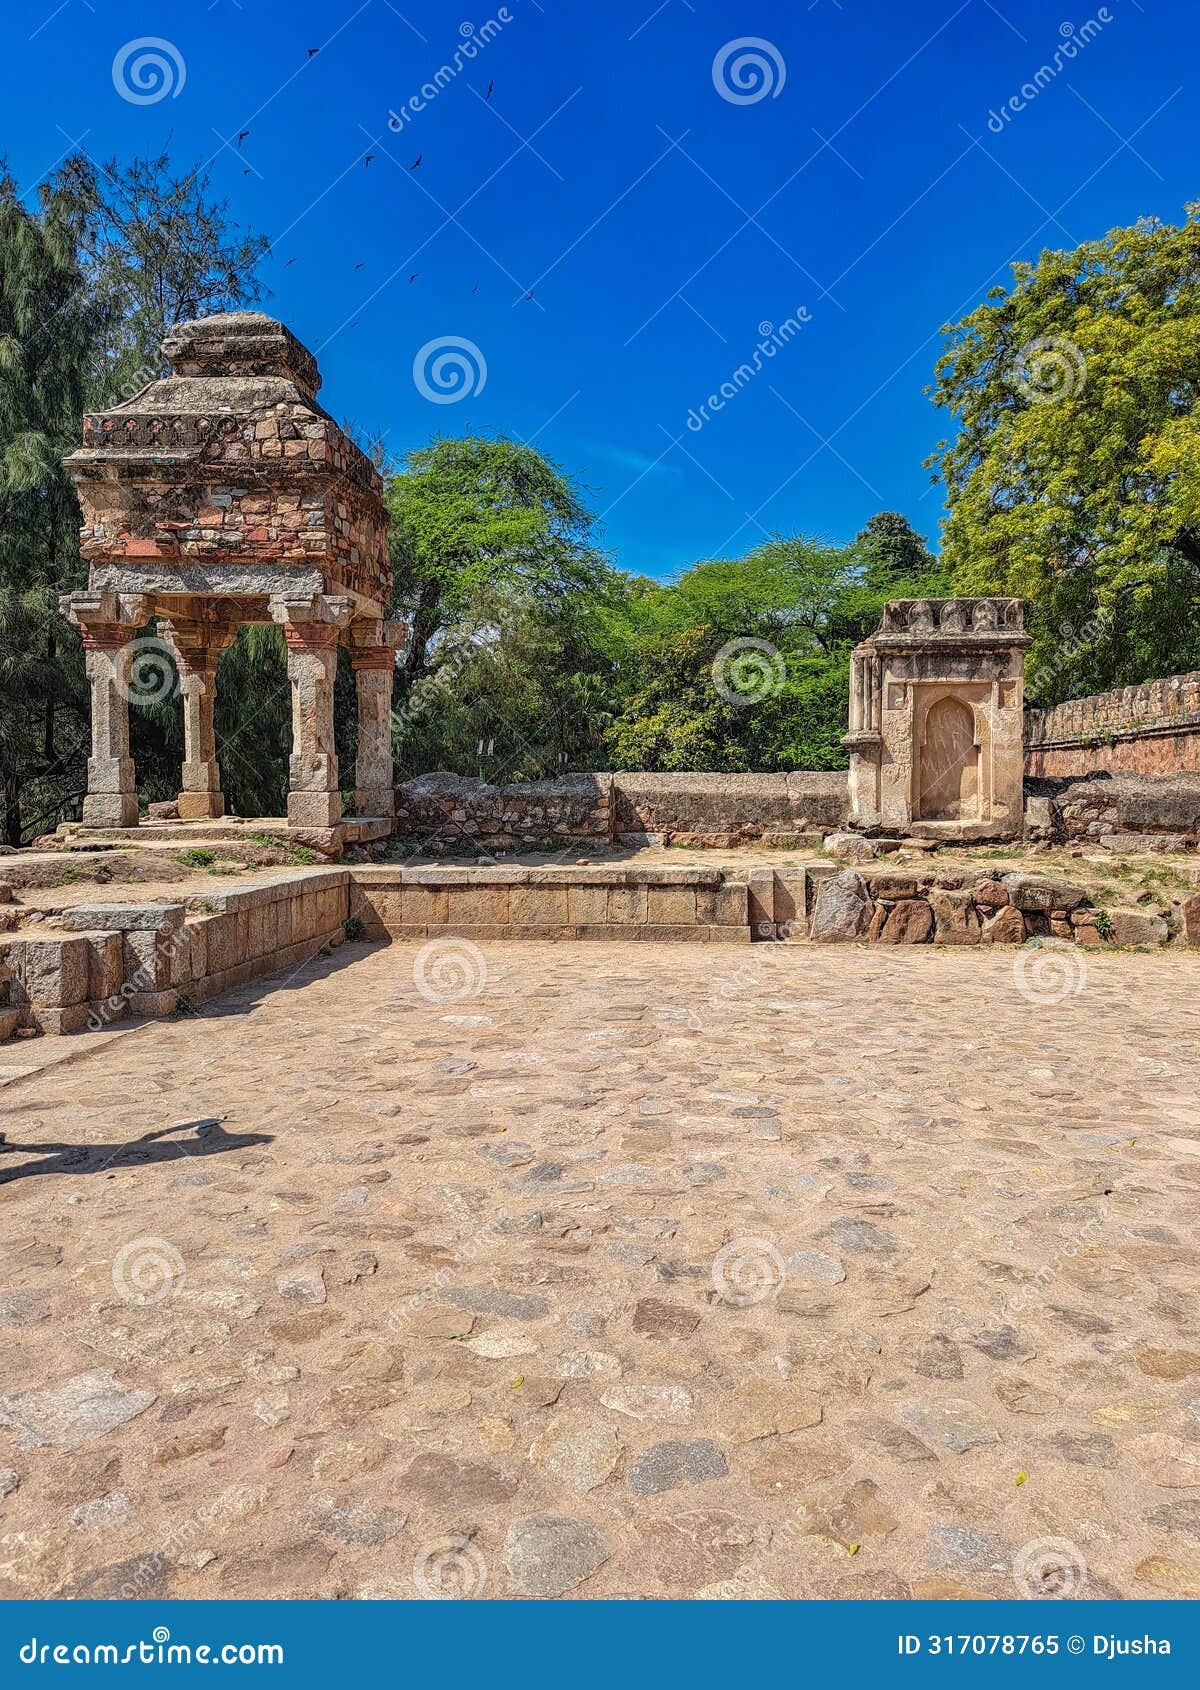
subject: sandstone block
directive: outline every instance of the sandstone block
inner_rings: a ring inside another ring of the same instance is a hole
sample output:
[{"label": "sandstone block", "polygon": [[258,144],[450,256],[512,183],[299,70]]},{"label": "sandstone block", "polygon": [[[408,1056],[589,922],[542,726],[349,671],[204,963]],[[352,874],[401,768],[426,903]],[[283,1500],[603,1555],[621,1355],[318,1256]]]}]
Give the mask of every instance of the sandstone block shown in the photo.
[{"label": "sandstone block", "polygon": [[934,939],[936,943],[950,945],[976,945],[980,938],[980,923],[969,889],[954,890],[935,887],[930,889],[929,900],[935,923]]},{"label": "sandstone block", "polygon": [[1010,906],[1005,906],[985,920],[981,935],[982,943],[1022,945],[1025,939],[1025,921],[1020,911]]},{"label": "sandstone block", "polygon": [[1121,946],[1159,946],[1166,942],[1168,935],[1167,923],[1160,915],[1149,911],[1129,909],[1112,909],[1107,912],[1111,923],[1110,935],[1112,943]]},{"label": "sandstone block", "polygon": [[872,901],[864,878],[854,870],[846,870],[819,881],[809,936],[816,942],[846,942],[865,937],[871,922]]},{"label": "sandstone block", "polygon": [[1086,895],[1084,890],[1064,882],[1016,873],[1004,876],[1003,883],[1008,893],[1009,902],[1020,910],[1048,912],[1057,909],[1072,910],[1085,901]]},{"label": "sandstone block", "polygon": [[44,939],[18,935],[8,939],[0,955],[14,973],[12,1000],[50,1008],[59,1008],[83,1003],[88,996],[91,948],[85,938],[73,936],[59,936]]},{"label": "sandstone block", "polygon": [[887,917],[878,936],[881,943],[894,944],[916,944],[928,941],[934,929],[934,915],[930,904],[923,899],[907,899],[897,902]]}]

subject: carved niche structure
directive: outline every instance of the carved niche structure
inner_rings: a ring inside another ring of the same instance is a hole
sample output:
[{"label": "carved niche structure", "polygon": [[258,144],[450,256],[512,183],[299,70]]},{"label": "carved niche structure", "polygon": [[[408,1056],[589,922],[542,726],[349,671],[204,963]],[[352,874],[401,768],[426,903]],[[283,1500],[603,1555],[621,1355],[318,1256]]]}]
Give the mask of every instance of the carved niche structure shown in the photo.
[{"label": "carved niche structure", "polygon": [[958,839],[1001,838],[1020,833],[1023,817],[1023,658],[1029,643],[1020,600],[991,597],[889,602],[881,626],[852,653],[849,730],[842,743],[850,750],[850,825],[863,831]]},{"label": "carved niche structure", "polygon": [[[217,818],[225,813],[213,727],[218,658],[244,623],[277,623],[284,633],[293,703],[287,820],[292,828],[329,832],[341,822],[342,804],[334,739],[333,690],[339,645],[347,648],[357,684],[359,725],[354,804],[358,817],[389,818],[394,814],[390,713],[395,652],[404,626],[389,619],[391,574],[382,483],[372,464],[315,401],[321,380],[313,357],[283,325],[260,313],[242,311],[179,324],[162,345],[173,372],[111,410],[84,416],[82,447],[65,460],[83,510],[82,552],[89,565],[88,590],[63,597],[63,610],[82,632],[92,699],[92,748],[82,820],[91,826],[136,826],[139,807],[129,746],[129,698],[137,666],[170,647],[179,677],[186,745],[178,807],[180,819]],[[153,617],[158,634],[139,636]]]}]

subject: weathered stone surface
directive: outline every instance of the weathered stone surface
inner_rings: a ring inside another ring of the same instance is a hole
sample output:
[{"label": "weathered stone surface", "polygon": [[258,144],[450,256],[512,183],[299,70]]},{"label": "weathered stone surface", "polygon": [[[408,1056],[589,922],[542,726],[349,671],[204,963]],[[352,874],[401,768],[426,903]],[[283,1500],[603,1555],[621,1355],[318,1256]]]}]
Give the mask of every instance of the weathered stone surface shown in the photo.
[{"label": "weathered stone surface", "polygon": [[878,937],[879,943],[892,944],[918,944],[928,941],[933,931],[934,923],[933,911],[929,903],[923,899],[908,899],[897,902],[887,916]]},{"label": "weathered stone surface", "polygon": [[969,891],[932,887],[929,892],[929,902],[934,920],[934,943],[946,945],[973,945],[980,941],[980,922]]},{"label": "weathered stone surface", "polygon": [[1136,1581],[1163,1591],[1174,1597],[1195,1599],[1200,1597],[1200,1562],[1183,1562],[1160,1555],[1145,1557],[1133,1570],[1133,1576]]},{"label": "weathered stone surface", "polygon": [[556,1417],[534,1442],[529,1452],[530,1463],[567,1489],[579,1494],[585,1494],[603,1484],[613,1471],[619,1459],[621,1444],[612,1427]]},{"label": "weathered stone surface", "polygon": [[847,941],[865,937],[871,921],[872,901],[864,878],[854,870],[847,870],[825,877],[819,882],[810,931],[811,940],[827,943]]},{"label": "weathered stone surface", "polygon": [[1125,1450],[1152,1483],[1165,1488],[1181,1488],[1200,1487],[1200,1440],[1186,1440],[1167,1433],[1150,1433],[1131,1440],[1125,1446]]},{"label": "weathered stone surface", "polygon": [[1114,945],[1132,947],[1146,946],[1155,947],[1165,944],[1169,935],[1166,921],[1159,915],[1151,911],[1117,908],[1107,909],[1109,924],[1109,940]]},{"label": "weathered stone surface", "polygon": [[1023,914],[1012,906],[999,909],[992,918],[984,922],[980,936],[983,943],[1020,945],[1024,943],[1026,934]]},{"label": "weathered stone surface", "polygon": [[683,1305],[652,1298],[639,1299],[634,1311],[633,1324],[634,1331],[656,1339],[685,1338],[695,1331],[700,1322],[700,1315]]},{"label": "weathered stone surface", "polygon": [[447,1301],[476,1314],[491,1314],[524,1322],[534,1321],[543,1317],[550,1311],[550,1305],[546,1299],[531,1295],[514,1293],[488,1287],[460,1287],[446,1289],[443,1294]]},{"label": "weathered stone surface", "polygon": [[694,1416],[694,1400],[691,1392],[682,1385],[637,1383],[610,1387],[602,1392],[600,1400],[605,1407],[638,1420],[648,1419],[673,1424],[688,1424]]},{"label": "weathered stone surface", "polygon": [[54,1385],[0,1398],[0,1425],[12,1426],[21,1432],[21,1448],[34,1449],[46,1445],[65,1450],[75,1450],[91,1440],[107,1434],[141,1414],[156,1401],[155,1392],[124,1387],[110,1370],[101,1369],[72,1376]]},{"label": "weathered stone surface", "polygon": [[1023,911],[1039,911],[1047,913],[1057,909],[1070,911],[1086,901],[1086,894],[1083,889],[1061,881],[1018,873],[1004,875],[1003,882],[1010,904]]},{"label": "weathered stone surface", "polygon": [[914,1372],[929,1378],[957,1380],[963,1378],[963,1365],[959,1349],[949,1338],[941,1334],[934,1334],[918,1349],[912,1363]]},{"label": "weathered stone surface", "polygon": [[609,1546],[603,1534],[588,1520],[575,1517],[540,1514],[515,1521],[508,1529],[503,1554],[509,1577],[508,1583],[511,1594],[543,1598],[561,1596],[583,1584],[609,1559]]},{"label": "weathered stone surface", "polygon": [[683,1484],[697,1484],[723,1477],[727,1471],[726,1461],[718,1446],[710,1439],[669,1440],[650,1446],[629,1466],[627,1476],[629,1487],[635,1495],[644,1496],[672,1490]]},{"label": "weathered stone surface", "polygon": [[453,1456],[429,1449],[416,1456],[398,1481],[397,1494],[401,1500],[418,1499],[432,1507],[457,1503],[473,1506],[491,1502],[507,1501],[516,1491],[516,1481],[508,1478],[495,1469],[478,1463],[456,1460]]},{"label": "weathered stone surface", "polygon": [[827,836],[825,843],[826,854],[837,861],[860,863],[872,860],[876,854],[875,846],[860,834],[836,832]]},{"label": "weathered stone surface", "polygon": [[398,1537],[407,1522],[406,1514],[394,1508],[382,1507],[367,1499],[340,1499],[330,1495],[312,1497],[300,1513],[301,1522],[318,1537],[330,1538],[355,1548],[378,1548]]},{"label": "weathered stone surface", "polygon": [[945,1399],[938,1402],[910,1402],[902,1405],[900,1411],[904,1420],[922,1436],[956,1453],[962,1453],[976,1446],[999,1441],[997,1433],[972,1403],[962,1399]]}]

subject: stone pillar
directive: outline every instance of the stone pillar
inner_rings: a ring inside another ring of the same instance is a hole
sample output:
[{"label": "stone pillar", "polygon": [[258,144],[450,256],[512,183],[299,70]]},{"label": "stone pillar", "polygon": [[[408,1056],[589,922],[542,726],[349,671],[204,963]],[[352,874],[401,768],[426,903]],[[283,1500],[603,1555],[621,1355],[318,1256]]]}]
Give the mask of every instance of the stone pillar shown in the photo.
[{"label": "stone pillar", "polygon": [[216,669],[220,653],[235,637],[232,629],[218,630],[176,622],[161,622],[160,631],[172,646],[179,674],[182,701],[185,749],[177,811],[181,820],[223,817],[224,803],[216,750],[214,714],[216,690]]},{"label": "stone pillar", "polygon": [[358,712],[358,735],[355,774],[355,812],[359,817],[392,818],[395,813],[394,769],[392,751],[391,712],[396,648],[401,644],[405,630],[401,622],[386,620],[355,623],[351,629],[351,659],[356,681]]},{"label": "stone pillar", "polygon": [[130,753],[129,728],[129,682],[132,657],[130,628],[118,624],[81,624],[86,673],[90,685],[92,750],[88,762],[88,789],[83,804],[83,822],[95,827],[136,827],[139,815],[134,766]]},{"label": "stone pillar", "polygon": [[339,628],[349,622],[351,606],[346,598],[317,594],[302,599],[282,597],[270,601],[271,616],[283,626],[287,648],[287,666],[292,695],[292,751],[289,762],[288,824],[295,827],[325,829],[333,827],[341,820],[342,810],[335,743],[333,706]]}]

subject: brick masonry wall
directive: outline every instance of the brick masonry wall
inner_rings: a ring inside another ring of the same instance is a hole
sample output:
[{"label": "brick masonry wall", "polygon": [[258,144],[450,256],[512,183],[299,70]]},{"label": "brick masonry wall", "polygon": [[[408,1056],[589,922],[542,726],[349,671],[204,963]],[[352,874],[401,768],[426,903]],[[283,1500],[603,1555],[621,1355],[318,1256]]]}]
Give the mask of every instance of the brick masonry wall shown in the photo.
[{"label": "brick masonry wall", "polygon": [[1100,773],[1153,776],[1200,771],[1200,673],[1193,672],[1068,702],[1044,711],[1030,709],[1026,721],[1026,774],[1028,778],[1071,778]]}]

